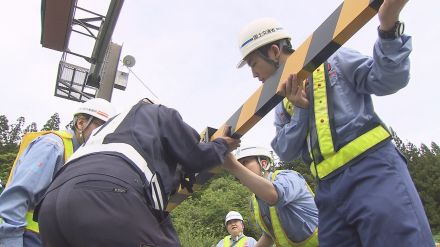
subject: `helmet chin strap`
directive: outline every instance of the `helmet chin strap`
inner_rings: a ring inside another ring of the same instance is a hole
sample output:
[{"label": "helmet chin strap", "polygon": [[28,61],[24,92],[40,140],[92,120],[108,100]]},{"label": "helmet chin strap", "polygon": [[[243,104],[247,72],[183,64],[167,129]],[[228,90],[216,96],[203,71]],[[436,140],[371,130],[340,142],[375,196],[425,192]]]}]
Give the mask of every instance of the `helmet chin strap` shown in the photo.
[{"label": "helmet chin strap", "polygon": [[272,164],[268,159],[263,159],[266,160],[267,164],[266,168],[263,168],[262,166],[262,162],[261,162],[262,160],[260,156],[259,157],[258,155],[257,160],[260,166],[261,170],[261,175],[264,176],[268,171],[269,173],[269,170]]},{"label": "helmet chin strap", "polygon": [[[239,232],[239,234],[235,236],[232,236],[231,234],[231,238],[235,241],[237,241],[239,238],[243,233],[243,231]],[[244,230],[244,226],[243,224],[243,228]]]},{"label": "helmet chin strap", "polygon": [[92,116],[90,116],[90,117],[85,125],[85,127],[80,130],[79,131],[78,129],[79,133],[80,144],[84,144],[86,140],[85,139],[84,134],[83,136],[83,131],[86,130],[92,121],[94,117]]},{"label": "helmet chin strap", "polygon": [[261,50],[257,50],[257,54],[258,53],[260,57],[262,57],[265,61],[274,66],[275,70],[279,68],[279,61],[273,60],[271,59],[260,51]]},{"label": "helmet chin strap", "polygon": [[261,159],[259,155],[257,158],[257,160],[260,166],[261,170],[261,175],[264,176],[266,172],[266,169],[262,167]]},{"label": "helmet chin strap", "polygon": [[[273,65],[276,71],[279,67],[279,62],[278,60],[274,60],[270,59],[267,55],[263,54],[259,48],[257,51],[257,52],[261,58],[262,57],[266,62]],[[286,44],[286,40],[283,40],[279,41],[278,45],[280,52],[283,52],[287,47],[287,50],[289,50],[289,46],[287,42]]]}]

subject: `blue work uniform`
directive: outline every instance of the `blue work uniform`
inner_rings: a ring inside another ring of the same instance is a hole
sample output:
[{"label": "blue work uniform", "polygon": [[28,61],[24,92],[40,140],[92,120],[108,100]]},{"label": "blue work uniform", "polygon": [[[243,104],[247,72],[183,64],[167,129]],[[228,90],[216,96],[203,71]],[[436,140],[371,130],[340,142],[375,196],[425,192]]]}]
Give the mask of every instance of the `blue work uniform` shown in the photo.
[{"label": "blue work uniform", "polygon": [[[391,141],[386,141],[367,154],[360,160],[345,166],[319,181],[315,198],[319,211],[319,241],[321,246],[434,246],[428,221],[419,196],[408,171],[406,161]],[[332,118],[335,128],[331,130],[335,135],[335,146],[341,146],[357,138],[360,129],[376,116],[373,105],[371,94],[382,96],[392,94],[406,86],[409,80],[409,55],[412,50],[411,37],[405,35],[393,40],[378,39],[374,46],[372,58],[350,49],[341,48],[327,60],[329,69],[328,74],[329,85],[327,89],[331,98],[333,113]],[[288,115],[280,103],[276,108],[275,119],[276,135],[271,144],[274,150],[283,161],[291,161],[301,155],[307,164],[311,161],[308,145],[308,131],[312,125],[309,121],[313,110],[295,107],[293,116]],[[311,89],[307,88],[309,96]]]},{"label": "blue work uniform", "polygon": [[[242,234],[236,238],[232,238],[231,235],[230,235],[225,238],[229,238],[230,242],[230,245],[226,247],[239,247],[239,245],[238,244],[242,238],[247,237],[246,242],[241,246],[240,247],[253,247],[255,246],[257,242],[254,238],[247,236],[246,236],[243,234]],[[217,243],[216,247],[225,247],[224,242],[226,240],[222,239]]]},{"label": "blue work uniform", "polygon": [[[62,139],[56,134],[51,133],[40,136],[31,142],[18,160],[10,182],[0,196],[0,247],[27,247],[42,246],[41,241],[36,233],[25,230],[26,224],[26,220],[25,216],[28,210],[34,209],[35,205],[42,197],[52,180],[55,173],[61,168],[64,163],[64,145]],[[73,131],[69,130],[73,137],[72,141],[74,150],[79,147],[79,145],[74,135]]]},{"label": "blue work uniform", "polygon": [[[310,237],[318,226],[318,210],[314,201],[314,197],[303,176],[294,171],[288,170],[282,170],[277,174],[273,183],[278,195],[278,200],[275,205],[282,228],[290,240],[297,243],[304,241]],[[273,226],[270,217],[270,213],[269,209],[270,205],[266,202],[256,197],[262,218],[272,235],[273,237]],[[273,173],[269,173],[267,178],[269,181]],[[251,205],[251,210],[254,211],[254,205]]]},{"label": "blue work uniform", "polygon": [[191,127],[183,121],[179,113],[175,110],[162,105],[151,104],[146,100],[142,100],[131,108],[121,113],[93,132],[87,142],[76,151],[51,184],[40,206],[38,220],[43,244],[48,247],[67,246],[75,247],[100,246],[181,246],[169,215],[165,211],[169,197],[174,193],[184,177],[182,173],[196,173],[222,164],[228,151],[228,146],[225,140],[220,138],[208,143],[201,143],[199,134]]}]

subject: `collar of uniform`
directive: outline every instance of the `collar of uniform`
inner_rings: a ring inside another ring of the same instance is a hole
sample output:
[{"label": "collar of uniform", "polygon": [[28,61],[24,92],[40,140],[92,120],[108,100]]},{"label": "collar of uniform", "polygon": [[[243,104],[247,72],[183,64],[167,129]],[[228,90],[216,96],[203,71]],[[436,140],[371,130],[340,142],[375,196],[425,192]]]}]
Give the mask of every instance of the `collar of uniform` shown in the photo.
[{"label": "collar of uniform", "polygon": [[232,234],[230,237],[231,241],[236,242],[238,241],[245,236],[242,232],[241,234],[235,237],[232,237]]}]

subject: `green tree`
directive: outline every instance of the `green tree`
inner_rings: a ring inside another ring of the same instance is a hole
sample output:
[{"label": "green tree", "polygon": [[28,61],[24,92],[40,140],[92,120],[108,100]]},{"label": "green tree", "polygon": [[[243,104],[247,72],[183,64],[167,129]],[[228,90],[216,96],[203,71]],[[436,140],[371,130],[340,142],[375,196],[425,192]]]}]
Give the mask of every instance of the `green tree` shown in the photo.
[{"label": "green tree", "polygon": [[16,152],[10,152],[6,153],[1,153],[0,156],[0,176],[1,182],[4,188],[8,178],[11,169],[16,156]]},{"label": "green tree", "polygon": [[71,120],[66,126],[65,124],[65,129],[73,129],[74,125],[73,124],[73,120]]},{"label": "green tree", "polygon": [[6,116],[4,115],[0,115],[0,176],[1,182],[4,187],[6,183],[16,155],[18,151],[18,144],[21,138],[22,131],[21,129],[25,121],[24,117],[18,118],[16,124],[10,124]]},{"label": "green tree", "polygon": [[432,142],[430,148],[423,143],[419,149],[413,143],[409,142],[405,144],[397,135],[396,133],[392,132],[394,141],[397,147],[406,158],[408,162],[408,168],[412,178],[423,204],[433,233],[439,235],[440,233],[440,148],[436,143]]},{"label": "green tree", "polygon": [[42,131],[55,130],[59,130],[60,120],[59,115],[58,113],[54,113],[46,123],[43,127],[42,130]]},{"label": "green tree", "polygon": [[200,191],[195,193],[187,199],[175,209],[171,212],[175,228],[178,233],[183,246],[190,247],[205,247],[214,245],[221,239],[228,234],[225,225],[224,218],[227,213],[232,210],[240,212],[243,216],[245,220],[245,235],[259,238],[260,234],[255,225],[250,210],[250,200],[251,192],[237,181],[234,177],[224,172],[221,176],[213,180]]},{"label": "green tree", "polygon": [[8,139],[9,125],[7,117],[4,115],[0,115],[0,146],[4,147],[3,146],[7,144]]},{"label": "green tree", "polygon": [[34,122],[31,123],[31,124],[27,126],[23,132],[25,134],[29,132],[36,132],[38,131],[37,124]]},{"label": "green tree", "polygon": [[305,179],[314,192],[315,191],[316,185],[316,180],[313,176],[310,171],[309,165],[307,165],[300,159],[296,159],[292,161],[288,162],[281,161],[278,156],[274,153],[274,158],[275,162],[274,169],[281,170],[292,170],[296,171],[302,175]]},{"label": "green tree", "polygon": [[23,127],[25,121],[24,117],[22,117],[18,118],[16,123],[14,124],[9,124],[9,122],[5,115],[1,115],[0,118],[0,153],[13,152],[19,151],[18,150],[18,144],[21,138],[22,132],[22,125]]},{"label": "green tree", "polygon": [[23,135],[22,127],[23,127],[25,122],[25,118],[23,117],[19,117],[16,124],[12,124],[11,126],[11,130],[9,133],[9,144],[18,144],[21,139],[22,133]]},{"label": "green tree", "polygon": [[409,153],[413,156],[409,156],[409,167],[413,180],[421,198],[433,232],[440,232],[440,162],[439,149],[438,144],[432,143],[430,148],[423,143],[417,153],[413,151],[413,145],[407,145],[410,149]]},{"label": "green tree", "polygon": [[[0,115],[0,176],[3,186],[4,186],[7,181],[8,177],[14,161],[19,149],[19,144],[21,140],[23,134],[28,132],[37,131],[37,126],[34,121],[23,130],[22,129],[25,123],[25,118],[23,117],[18,118],[16,124],[10,124],[6,116],[4,115]],[[58,130],[60,121],[58,114],[59,113],[55,113],[47,122],[43,129],[48,130]]]}]

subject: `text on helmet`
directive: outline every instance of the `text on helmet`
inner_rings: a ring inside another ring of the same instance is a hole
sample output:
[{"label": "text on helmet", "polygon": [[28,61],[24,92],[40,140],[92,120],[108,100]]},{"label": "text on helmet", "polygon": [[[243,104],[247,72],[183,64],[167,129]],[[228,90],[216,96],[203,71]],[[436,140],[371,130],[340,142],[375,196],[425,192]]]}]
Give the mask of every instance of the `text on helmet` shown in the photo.
[{"label": "text on helmet", "polygon": [[258,33],[253,35],[250,39],[244,42],[240,47],[241,48],[242,48],[246,45],[252,41],[256,40],[268,34],[270,34],[279,31],[283,29],[282,27],[278,27],[274,28],[269,28],[262,31]]}]

